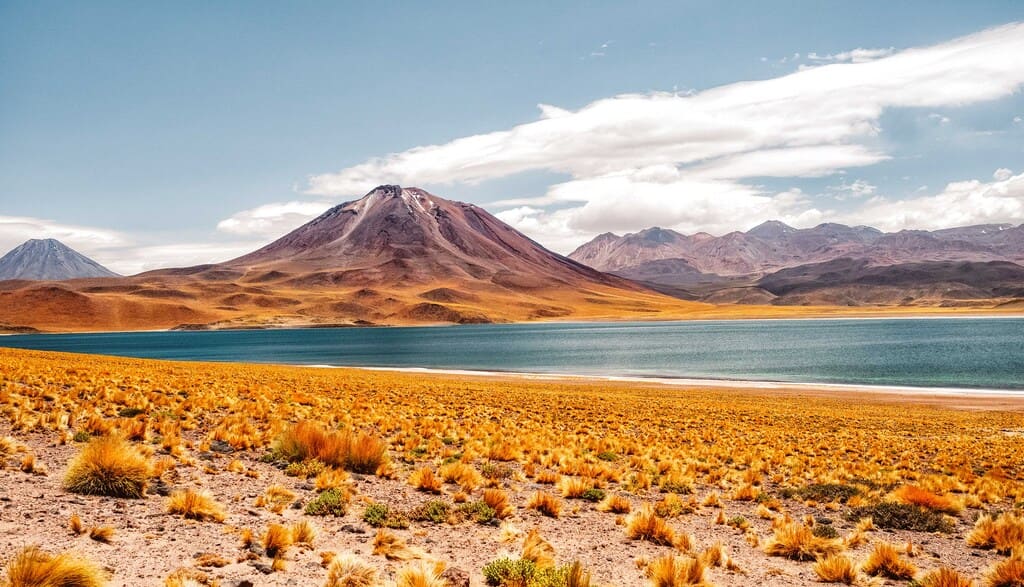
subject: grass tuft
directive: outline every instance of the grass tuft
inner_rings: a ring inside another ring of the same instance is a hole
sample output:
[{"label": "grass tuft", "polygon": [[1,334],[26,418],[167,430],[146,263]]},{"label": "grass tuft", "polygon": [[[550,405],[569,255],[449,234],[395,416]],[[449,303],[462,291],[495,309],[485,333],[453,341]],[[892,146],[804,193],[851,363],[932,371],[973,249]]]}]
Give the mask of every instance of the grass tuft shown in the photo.
[{"label": "grass tuft", "polygon": [[147,458],[130,443],[117,436],[102,436],[91,440],[70,463],[64,479],[64,486],[68,491],[81,494],[128,498],[140,498],[144,496],[150,472],[150,466]]}]

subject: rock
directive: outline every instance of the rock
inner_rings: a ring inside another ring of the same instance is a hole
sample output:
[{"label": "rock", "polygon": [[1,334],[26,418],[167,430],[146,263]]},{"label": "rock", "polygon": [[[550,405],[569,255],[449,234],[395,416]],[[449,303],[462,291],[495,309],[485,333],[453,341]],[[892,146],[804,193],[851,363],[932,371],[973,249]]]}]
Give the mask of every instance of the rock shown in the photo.
[{"label": "rock", "polygon": [[831,525],[833,522],[830,518],[824,517],[815,517],[815,523],[825,525]]},{"label": "rock", "polygon": [[263,563],[254,562],[250,564],[257,570],[266,575],[272,574],[273,570],[271,566]]},{"label": "rock", "polygon": [[254,583],[248,580],[242,580],[237,583],[236,582],[236,587],[254,587]]},{"label": "rock", "polygon": [[209,450],[213,452],[221,453],[225,454],[229,454],[235,452],[232,446],[226,442],[221,440],[214,440],[210,442]]},{"label": "rock", "polygon": [[356,534],[365,534],[366,530],[362,527],[356,526],[350,524],[346,524],[341,527],[341,531],[344,532]]},{"label": "rock", "polygon": [[441,575],[442,579],[446,580],[449,587],[470,587],[470,576],[468,572],[455,567],[448,567]]}]

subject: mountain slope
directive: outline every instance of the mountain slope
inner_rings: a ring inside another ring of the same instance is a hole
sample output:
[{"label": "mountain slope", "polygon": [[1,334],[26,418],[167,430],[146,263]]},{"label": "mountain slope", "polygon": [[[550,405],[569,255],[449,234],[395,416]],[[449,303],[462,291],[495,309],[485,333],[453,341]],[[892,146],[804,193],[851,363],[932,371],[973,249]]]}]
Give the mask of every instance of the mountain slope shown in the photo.
[{"label": "mountain slope", "polygon": [[0,286],[0,324],[53,330],[162,328],[177,327],[188,329],[329,325],[469,323],[563,319],[672,318],[707,309],[712,306],[678,300],[619,277],[602,273],[544,248],[475,205],[449,201],[416,188],[381,186],[358,200],[336,206],[319,217],[250,254],[219,264],[153,271],[128,278],[85,280],[57,285],[10,282],[8,287]]},{"label": "mountain slope", "polygon": [[118,275],[91,259],[77,252],[55,239],[31,239],[20,245],[0,258],[0,280],[51,280],[56,281],[80,278],[113,277]]}]

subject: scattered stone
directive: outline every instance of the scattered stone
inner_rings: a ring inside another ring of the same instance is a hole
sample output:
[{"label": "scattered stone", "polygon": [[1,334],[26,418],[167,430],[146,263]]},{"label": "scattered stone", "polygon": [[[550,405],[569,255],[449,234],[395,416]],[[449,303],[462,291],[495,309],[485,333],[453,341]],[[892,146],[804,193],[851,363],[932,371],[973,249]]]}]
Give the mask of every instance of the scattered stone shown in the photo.
[{"label": "scattered stone", "polygon": [[461,569],[454,567],[449,567],[441,574],[441,578],[445,580],[450,587],[470,587],[470,577],[469,573]]},{"label": "scattered stone", "polygon": [[214,440],[210,442],[210,451],[219,453],[228,454],[235,452],[232,446],[226,442],[221,440]]}]

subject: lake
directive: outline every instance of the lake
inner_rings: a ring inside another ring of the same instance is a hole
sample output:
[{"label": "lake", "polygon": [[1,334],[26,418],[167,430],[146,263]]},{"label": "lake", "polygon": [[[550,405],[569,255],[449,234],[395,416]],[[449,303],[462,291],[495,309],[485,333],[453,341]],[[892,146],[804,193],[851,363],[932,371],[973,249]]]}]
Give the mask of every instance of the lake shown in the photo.
[{"label": "lake", "polygon": [[717,379],[785,382],[1010,390],[1024,390],[1024,318],[946,318],[934,319],[743,320],[605,323],[548,323],[438,327],[351,328],[228,331],[108,333],[0,336],[0,346],[161,359],[320,365],[450,369],[617,376]]}]

